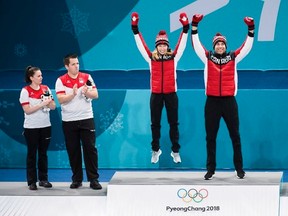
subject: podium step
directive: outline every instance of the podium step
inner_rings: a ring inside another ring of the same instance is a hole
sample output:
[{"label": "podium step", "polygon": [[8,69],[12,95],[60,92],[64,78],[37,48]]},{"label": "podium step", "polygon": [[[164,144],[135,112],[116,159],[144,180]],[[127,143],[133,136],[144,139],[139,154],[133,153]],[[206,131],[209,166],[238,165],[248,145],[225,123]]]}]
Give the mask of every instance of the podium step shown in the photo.
[{"label": "podium step", "polygon": [[203,179],[205,172],[116,172],[107,186],[107,216],[136,216],[195,215],[204,215],[238,216],[253,216],[257,215],[266,216],[278,215],[279,211],[280,185],[283,173],[281,172],[247,172],[245,179],[237,179],[234,172],[216,172],[213,179],[208,181]]},{"label": "podium step", "polygon": [[[288,211],[288,184],[284,176],[285,183],[281,182],[281,172],[247,172],[247,177],[242,180],[236,178],[234,172],[216,172],[215,176],[212,180],[206,181],[203,180],[204,172],[196,172],[192,171],[178,172],[173,171],[166,172],[158,171],[138,172],[140,171],[126,172],[117,172],[112,178],[110,182],[101,182],[103,189],[99,191],[89,189],[89,182],[83,182],[83,187],[73,190],[69,188],[70,182],[53,182],[53,188],[49,189],[39,187],[38,191],[29,191],[26,182],[5,181],[0,181],[0,215],[6,216],[15,215],[21,215],[38,216],[40,211],[42,216],[59,215],[65,215],[74,216],[81,215],[90,216],[132,215],[162,216],[168,215],[172,216],[177,215],[195,215],[208,216],[217,215],[222,216],[227,214],[228,209],[231,216],[246,215],[253,215],[286,216]],[[263,201],[260,197],[267,198]],[[255,206],[255,200],[259,202]],[[280,203],[279,200],[279,189],[280,191]],[[276,202],[278,202],[278,212]],[[159,212],[158,204],[161,208]],[[271,198],[271,204],[268,198]]]}]

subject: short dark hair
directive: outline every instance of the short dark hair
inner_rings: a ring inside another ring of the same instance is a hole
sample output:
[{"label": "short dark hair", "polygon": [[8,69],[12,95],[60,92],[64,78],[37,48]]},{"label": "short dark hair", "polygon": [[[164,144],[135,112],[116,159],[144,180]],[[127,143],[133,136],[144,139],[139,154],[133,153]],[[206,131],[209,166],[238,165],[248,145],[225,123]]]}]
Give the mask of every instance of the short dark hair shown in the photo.
[{"label": "short dark hair", "polygon": [[67,54],[64,58],[63,61],[64,65],[69,65],[71,57],[73,59],[78,58],[78,55],[75,53],[69,53],[71,54]]},{"label": "short dark hair", "polygon": [[30,78],[31,77],[35,74],[36,70],[37,71],[41,69],[38,67],[32,66],[30,65],[26,67],[25,72],[25,82],[29,84],[32,82]]}]

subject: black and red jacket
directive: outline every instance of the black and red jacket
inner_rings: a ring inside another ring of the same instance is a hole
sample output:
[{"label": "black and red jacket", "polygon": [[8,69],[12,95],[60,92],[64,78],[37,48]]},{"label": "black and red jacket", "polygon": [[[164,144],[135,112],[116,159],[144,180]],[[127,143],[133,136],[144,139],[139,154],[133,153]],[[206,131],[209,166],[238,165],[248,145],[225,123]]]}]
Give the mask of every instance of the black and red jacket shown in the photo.
[{"label": "black and red jacket", "polygon": [[200,42],[197,30],[193,30],[192,33],[192,43],[196,53],[201,60],[205,65],[204,72],[205,92],[207,96],[234,96],[237,94],[238,86],[238,82],[237,65],[250,51],[252,47],[254,39],[254,34],[249,32],[242,46],[235,51],[228,52],[221,55],[211,51],[206,50],[206,49]]},{"label": "black and red jacket", "polygon": [[140,32],[133,34],[138,48],[140,52],[149,65],[150,71],[150,87],[152,93],[162,93],[166,94],[176,92],[177,90],[177,81],[176,83],[177,76],[176,72],[177,64],[181,57],[185,49],[188,35],[187,32],[182,31],[179,38],[178,42],[172,54],[173,55],[166,55],[160,56],[159,60],[152,60],[152,53],[147,46]]}]

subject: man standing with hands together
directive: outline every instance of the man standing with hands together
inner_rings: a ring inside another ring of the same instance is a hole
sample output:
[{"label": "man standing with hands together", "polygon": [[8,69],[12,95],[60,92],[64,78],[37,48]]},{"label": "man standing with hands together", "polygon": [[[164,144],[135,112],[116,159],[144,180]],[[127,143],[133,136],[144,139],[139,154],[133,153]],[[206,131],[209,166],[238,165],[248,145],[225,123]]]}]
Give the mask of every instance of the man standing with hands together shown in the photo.
[{"label": "man standing with hands together", "polygon": [[[79,72],[79,65],[78,56],[75,54],[70,54],[64,57],[64,65],[68,72],[57,79],[55,89],[59,103],[61,104],[62,126],[65,138],[65,142],[69,158],[70,165],[73,173],[72,178],[72,183],[70,186],[71,189],[81,188],[83,179],[82,162],[82,157],[81,144],[82,144],[84,160],[86,170],[87,178],[90,183],[90,188],[97,190],[102,189],[102,187],[98,181],[99,176],[98,171],[98,154],[95,145],[96,138],[91,99],[98,99],[98,91],[90,74]],[[91,87],[87,86],[88,83],[93,85]]]}]

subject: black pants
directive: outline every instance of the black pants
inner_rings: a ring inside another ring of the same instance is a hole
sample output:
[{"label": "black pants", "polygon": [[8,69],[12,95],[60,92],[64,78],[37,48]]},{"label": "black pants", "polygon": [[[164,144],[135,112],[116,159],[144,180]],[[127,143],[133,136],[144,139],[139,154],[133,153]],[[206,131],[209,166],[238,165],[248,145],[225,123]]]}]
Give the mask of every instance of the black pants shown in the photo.
[{"label": "black pants", "polygon": [[230,137],[232,141],[234,154],[233,159],[234,165],[236,170],[241,170],[243,167],[243,162],[241,148],[241,144],[239,130],[239,125],[238,106],[235,97],[207,97],[205,108],[205,125],[206,131],[207,153],[207,170],[211,171],[215,171],[216,167],[216,140],[220,122],[221,117],[223,117],[228,129]]},{"label": "black pants", "polygon": [[168,122],[170,126],[169,134],[172,145],[172,148],[171,148],[173,152],[179,152],[180,147],[179,143],[178,116],[178,97],[176,93],[164,94],[158,94],[152,93],[150,99],[151,122],[152,138],[152,143],[151,141],[153,151],[157,151],[161,148],[159,143],[160,137],[161,119],[163,107],[165,104],[166,109]]},{"label": "black pants", "polygon": [[48,147],[50,143],[51,137],[51,127],[47,127],[43,128],[29,129],[25,128],[24,131],[24,135],[27,145],[26,171],[28,185],[32,184],[37,182],[37,169],[36,165],[37,157],[37,151],[38,153],[38,160],[37,164],[38,168],[38,178],[40,181],[44,181],[48,180],[48,160],[47,153]]},{"label": "black pants", "polygon": [[73,175],[72,176],[72,182],[83,182],[82,157],[81,144],[82,142],[83,153],[85,166],[86,168],[87,180],[90,181],[98,180],[99,176],[98,171],[98,153],[95,144],[96,140],[94,119],[88,119],[84,120],[66,122],[62,121],[62,125],[65,138],[66,147],[69,158],[69,160]]}]

